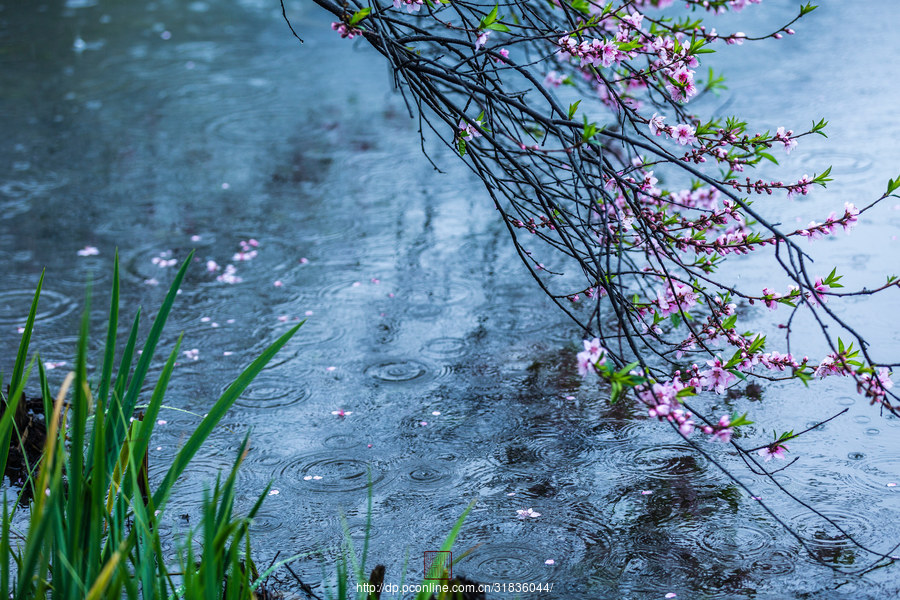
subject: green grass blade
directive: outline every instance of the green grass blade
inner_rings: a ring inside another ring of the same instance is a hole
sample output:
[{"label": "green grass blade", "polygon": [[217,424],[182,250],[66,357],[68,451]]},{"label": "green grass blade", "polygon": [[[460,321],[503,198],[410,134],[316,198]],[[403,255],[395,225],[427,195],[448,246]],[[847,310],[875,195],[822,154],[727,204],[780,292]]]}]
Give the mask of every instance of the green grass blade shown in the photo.
[{"label": "green grass blade", "polygon": [[152,497],[157,509],[162,509],[175,482],[185,469],[190,461],[218,423],[240,395],[258,374],[274,356],[292,337],[305,321],[303,321],[284,334],[270,346],[255,360],[240,375],[225,391],[196,429],[176,456],[172,465]]},{"label": "green grass blade", "polygon": [[119,276],[119,259],[117,249],[114,260],[113,277],[106,344],[104,351],[104,356],[96,401],[99,410],[104,410],[107,401],[115,355],[116,340],[118,332],[119,300],[120,285]]},{"label": "green grass blade", "polygon": [[40,294],[42,287],[44,276],[44,272],[41,273],[37,286],[23,333],[20,342],[16,360],[9,386],[9,390],[15,390],[18,386],[22,378],[26,362],[35,319]]},{"label": "green grass blade", "polygon": [[44,411],[45,419],[49,419],[53,412],[53,397],[49,387],[49,382],[47,376],[45,367],[42,361],[38,359],[39,374],[42,400]]},{"label": "green grass blade", "polygon": [[160,308],[154,320],[133,374],[127,391],[122,399],[121,408],[121,415],[113,429],[113,439],[118,442],[124,437],[127,422],[132,417],[137,400],[167,319],[170,313],[178,292],[194,253],[192,250],[178,271],[163,303]]},{"label": "green grass blade", "polygon": [[[89,528],[88,519],[84,519],[84,511],[88,503],[85,494],[85,471],[84,458],[86,424],[91,400],[86,371],[88,340],[90,321],[90,288],[86,295],[85,308],[82,319],[76,359],[75,378],[69,423],[69,465],[67,470],[68,490],[68,508],[66,512],[66,523],[69,528],[68,543],[71,556],[76,557],[82,556],[82,552],[85,548],[83,536]],[[81,574],[81,564],[75,564],[76,573]]]},{"label": "green grass blade", "polygon": [[147,451],[152,433],[176,362],[181,345],[183,336],[179,336],[174,348],[170,354],[156,385],[150,401],[147,406],[143,420],[140,424],[135,437],[135,443],[133,453],[139,460]]},{"label": "green grass blade", "polygon": [[[459,533],[466,518],[476,503],[476,500],[472,500],[454,525],[444,542],[441,548],[441,551],[450,551]],[[416,596],[416,600],[426,600],[430,597],[431,591],[422,589]],[[430,576],[426,572],[425,577]]]},{"label": "green grass blade", "polygon": [[222,488],[222,498],[219,511],[217,515],[217,521],[221,527],[228,523],[231,519],[233,510],[234,496],[234,491],[238,470],[246,456],[249,446],[249,431],[245,436],[238,450],[237,456],[229,474]]},{"label": "green grass blade", "polygon": [[[125,347],[116,378],[113,392],[107,403],[107,416],[111,418],[114,424],[118,425],[123,418],[123,411],[121,405],[133,359],[140,322],[141,310],[139,309],[136,314]],[[121,447],[121,440],[113,439],[114,431],[111,426],[107,431],[107,467],[111,470],[114,466]],[[107,476],[111,475],[110,471]]]}]

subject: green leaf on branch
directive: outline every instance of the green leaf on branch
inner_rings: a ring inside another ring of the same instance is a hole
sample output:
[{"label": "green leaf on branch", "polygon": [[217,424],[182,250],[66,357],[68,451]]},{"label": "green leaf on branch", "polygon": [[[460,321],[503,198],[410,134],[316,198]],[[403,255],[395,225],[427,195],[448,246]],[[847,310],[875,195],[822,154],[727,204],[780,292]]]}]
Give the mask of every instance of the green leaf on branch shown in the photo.
[{"label": "green leaf on branch", "polygon": [[676,398],[691,397],[696,396],[696,391],[693,386],[689,386],[679,390],[676,394]]},{"label": "green leaf on branch", "polygon": [[747,418],[748,413],[738,416],[734,412],[730,420],[730,427],[737,427],[751,425],[755,423]]},{"label": "green leaf on branch", "polygon": [[458,141],[457,146],[458,151],[460,156],[464,156],[466,151],[466,143],[464,139],[460,138]]},{"label": "green leaf on branch", "polygon": [[779,164],[777,160],[771,154],[764,152],[759,152],[758,154],[759,156],[768,160],[777,165]]},{"label": "green leaf on branch", "polygon": [[896,179],[889,179],[887,189],[885,196],[893,195],[893,192],[900,188],[900,176]]},{"label": "green leaf on branch", "polygon": [[576,112],[581,101],[582,100],[579,100],[570,105],[568,111],[568,118],[571,120],[574,116]]},{"label": "green leaf on branch", "polygon": [[807,371],[806,367],[802,367],[794,370],[793,375],[795,378],[800,379],[804,386],[809,387],[809,383],[812,379],[812,371]]},{"label": "green leaf on branch", "polygon": [[485,29],[496,31],[504,32],[508,32],[511,30],[504,24],[499,22],[495,22],[485,27]]},{"label": "green leaf on branch", "polygon": [[810,131],[812,133],[816,133],[824,137],[828,137],[823,131],[827,125],[827,121],[821,119],[818,123],[814,123]]},{"label": "green leaf on branch", "polygon": [[586,0],[572,0],[569,5],[574,9],[586,15],[590,15],[591,9],[591,4]]},{"label": "green leaf on branch", "polygon": [[495,4],[495,7],[486,15],[482,18],[478,29],[483,29],[487,27],[496,21],[498,13],[498,4]]},{"label": "green leaf on branch", "polygon": [[738,349],[727,363],[724,365],[724,369],[730,370],[734,367],[742,362],[743,358],[742,354],[743,350]]},{"label": "green leaf on branch", "polygon": [[824,172],[816,176],[813,182],[822,186],[823,188],[827,186],[827,182],[833,181],[833,178],[828,177],[831,171],[831,166],[829,166]]},{"label": "green leaf on branch", "polygon": [[628,42],[621,42],[617,44],[618,51],[627,52],[643,46],[643,42],[632,41]]},{"label": "green leaf on branch", "polygon": [[611,389],[610,403],[613,404],[617,402],[619,398],[629,390],[648,381],[645,377],[632,374],[631,371],[639,366],[640,362],[634,362],[627,365],[620,370],[616,371],[607,368],[603,370],[601,374],[605,376],[610,383]]},{"label": "green leaf on branch", "polygon": [[794,437],[794,430],[787,431],[780,434],[773,430],[773,436],[775,440],[774,444],[786,441]]},{"label": "green leaf on branch", "polygon": [[599,130],[596,123],[588,123],[586,114],[584,117],[584,126],[582,140],[583,142],[587,142],[597,134]]},{"label": "green leaf on branch", "polygon": [[819,7],[817,5],[813,5],[809,2],[806,4],[801,6],[800,11],[800,15],[801,17],[813,11]]},{"label": "green leaf on branch", "polygon": [[746,375],[745,375],[741,372],[734,369],[728,369],[729,372],[736,377],[742,381],[746,381],[747,379]]},{"label": "green leaf on branch", "polygon": [[836,275],[836,266],[822,283],[832,288],[840,288],[844,287],[842,284],[838,283],[843,276]]},{"label": "green leaf on branch", "polygon": [[766,340],[766,336],[757,335],[756,337],[748,349],[748,354],[753,354],[765,348]]},{"label": "green leaf on branch", "polygon": [[355,12],[351,18],[348,24],[352,27],[360,22],[364,19],[370,14],[371,8],[367,7]]}]

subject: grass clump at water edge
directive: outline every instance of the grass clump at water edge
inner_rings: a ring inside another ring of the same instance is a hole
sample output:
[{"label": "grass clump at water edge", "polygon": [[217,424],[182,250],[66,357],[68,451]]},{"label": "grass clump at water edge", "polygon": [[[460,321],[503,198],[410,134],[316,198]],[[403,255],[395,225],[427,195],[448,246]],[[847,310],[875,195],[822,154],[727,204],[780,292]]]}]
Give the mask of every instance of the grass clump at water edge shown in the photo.
[{"label": "grass clump at water edge", "polygon": [[[176,342],[152,391],[149,402],[139,407],[138,400],[166,321],[192,256],[181,265],[156,317],[141,352],[136,353],[140,310],[134,319],[113,377],[119,321],[119,262],[115,260],[106,344],[95,387],[89,384],[87,369],[89,305],[81,322],[74,370],[68,374],[54,398],[40,356],[27,359],[43,278],[38,283],[5,397],[0,398],[0,474],[5,473],[12,445],[21,451],[25,475],[16,500],[4,490],[2,530],[0,534],[0,598],[100,599],[115,598],[170,600],[176,598],[253,599],[263,580],[251,559],[249,526],[269,489],[265,490],[246,516],[233,513],[236,472],[249,446],[245,437],[231,471],[203,496],[201,523],[191,531],[172,565],[163,554],[158,525],[174,485],[229,408],[262,369],[299,329],[301,322],[276,340],[228,386],[175,456],[163,479],[151,489],[146,466],[148,445],[178,356],[181,338]],[[30,460],[16,415],[37,362],[46,433],[40,454]],[[24,499],[28,499],[27,532],[14,531],[12,522]]]}]

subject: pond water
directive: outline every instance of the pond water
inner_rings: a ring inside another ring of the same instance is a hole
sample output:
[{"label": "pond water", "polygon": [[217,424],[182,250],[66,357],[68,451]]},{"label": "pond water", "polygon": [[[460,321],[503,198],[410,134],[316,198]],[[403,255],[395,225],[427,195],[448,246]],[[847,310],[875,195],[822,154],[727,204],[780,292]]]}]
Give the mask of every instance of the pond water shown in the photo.
[{"label": "pond water", "polygon": [[[670,431],[624,404],[611,408],[602,392],[573,373],[579,333],[526,278],[485,194],[457,158],[437,149],[438,174],[422,156],[415,125],[390,89],[388,71],[376,54],[331,32],[328,17],[308,1],[288,5],[304,45],[292,39],[274,2],[216,0],[133,2],[70,0],[63,2],[5,3],[0,11],[0,158],[0,257],[4,266],[0,305],[2,364],[8,371],[40,269],[48,270],[33,344],[47,361],[71,361],[86,280],[93,280],[97,352],[115,248],[123,263],[123,311],[129,317],[140,304],[154,312],[176,270],[165,262],[198,250],[161,347],[167,353],[181,331],[199,358],[184,358],[174,379],[150,458],[151,475],[161,473],[199,418],[176,409],[202,414],[241,367],[299,318],[309,321],[235,406],[180,486],[171,510],[173,541],[196,514],[196,503],[217,469],[227,469],[247,429],[254,445],[241,472],[239,503],[247,508],[270,480],[278,493],[268,498],[254,527],[260,564],[302,551],[322,551],[292,568],[321,595],[339,551],[344,513],[355,541],[365,532],[367,483],[371,476],[374,510],[369,563],[387,565],[387,581],[398,584],[407,558],[410,581],[420,577],[422,551],[436,549],[470,500],[478,498],[455,549],[474,549],[454,569],[476,581],[552,583],[551,598],[637,598],[883,598],[900,594],[896,565],[858,577],[836,574],[814,558],[857,568],[873,558],[742,465],[730,448],[703,446],[808,541],[812,556],[749,496]],[[799,130],[813,117],[831,120],[830,140],[803,139],[785,169],[813,172],[834,164],[831,191],[801,201],[763,200],[759,206],[787,224],[825,215],[848,200],[865,205],[900,170],[897,61],[899,5],[886,1],[823,5],[791,39],[728,51],[714,59],[731,77],[731,90],[704,102],[709,109]],[[847,407],[848,413],[790,444],[797,463],[777,476],[779,482],[879,551],[900,542],[900,447],[900,419],[882,417],[842,381],[811,386],[770,385],[754,396],[720,400],[717,409],[749,410],[757,425],[748,433],[765,444],[773,427],[800,430]],[[881,283],[881,272],[896,267],[900,206],[891,202],[864,217],[854,236],[815,247],[815,258],[846,273],[852,284]],[[895,294],[866,304],[850,304],[868,338],[888,351],[900,349]],[[741,14],[743,31],[768,31],[796,9],[766,4]],[[736,262],[734,275],[749,285],[767,285],[769,273],[750,260]],[[205,269],[209,260],[236,266],[237,283],[223,283]],[[260,242],[252,261],[233,262],[242,239]],[[519,520],[517,509],[541,512],[540,518]],[[279,588],[303,595],[289,576]],[[99,248],[98,256],[76,255],[87,244]]]}]

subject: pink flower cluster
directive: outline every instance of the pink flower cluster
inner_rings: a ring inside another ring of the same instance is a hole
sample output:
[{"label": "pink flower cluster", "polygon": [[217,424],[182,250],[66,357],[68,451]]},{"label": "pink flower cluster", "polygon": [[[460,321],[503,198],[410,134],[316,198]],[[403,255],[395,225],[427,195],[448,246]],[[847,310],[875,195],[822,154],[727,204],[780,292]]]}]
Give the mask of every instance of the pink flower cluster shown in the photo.
[{"label": "pink flower cluster", "polygon": [[890,378],[891,373],[887,368],[881,367],[876,374],[866,373],[860,375],[857,385],[857,392],[871,399],[871,404],[880,403],[884,403],[888,390],[893,387],[893,382]]},{"label": "pink flower cluster", "polygon": [[648,125],[652,134],[658,136],[664,133],[669,137],[673,137],[680,145],[689,145],[697,142],[696,131],[690,124],[679,124],[673,127],[668,126],[664,124],[665,117],[656,113],[648,120]]},{"label": "pink flower cluster", "polygon": [[465,119],[460,119],[458,126],[459,136],[464,139],[474,139],[482,136],[480,131],[481,121],[477,120],[472,124],[468,123]]},{"label": "pink flower cluster", "polygon": [[680,282],[669,278],[664,284],[663,288],[657,291],[657,298],[655,303],[658,308],[657,313],[664,317],[681,312],[686,312],[695,305],[697,304],[697,295],[692,286]]},{"label": "pink flower cluster", "polygon": [[859,210],[851,203],[845,203],[845,211],[843,216],[838,218],[834,212],[831,213],[824,223],[811,222],[803,229],[798,231],[799,235],[807,238],[811,241],[833,233],[839,224],[847,234],[854,227],[858,220]]},{"label": "pink flower cluster", "polygon": [[592,372],[596,372],[598,366],[604,364],[606,360],[607,351],[601,344],[599,338],[594,338],[590,341],[584,339],[584,350],[577,355],[578,367],[579,374],[583,377]]},{"label": "pink flower cluster", "polygon": [[731,426],[731,421],[729,416],[723,415],[715,425],[711,426],[707,425],[702,428],[702,431],[706,434],[711,436],[711,441],[718,441],[726,443],[730,441],[735,430]]},{"label": "pink flower cluster", "polygon": [[[650,386],[640,386],[637,390],[638,399],[649,407],[648,416],[674,423],[682,435],[686,437],[692,434],[697,426],[690,413],[682,408],[678,396],[678,392],[691,386],[681,381],[678,372],[675,377],[670,381],[662,383],[655,383]],[[716,424],[703,426],[700,430],[705,434],[711,436],[709,441],[730,442],[734,430],[731,426],[731,418],[724,414]]]},{"label": "pink flower cluster", "polygon": [[647,414],[652,418],[656,418],[660,420],[666,420],[673,423],[677,426],[680,433],[686,437],[694,432],[696,425],[690,413],[682,409],[677,396],[678,392],[686,387],[677,377],[667,382],[661,383],[655,383],[651,386],[643,386],[637,390],[638,399],[650,407]]},{"label": "pink flower cluster", "polygon": [[744,8],[750,4],[760,4],[762,0],[731,0],[730,3],[731,8],[736,11],[740,11]]},{"label": "pink flower cluster", "polygon": [[558,41],[560,59],[565,59],[570,57],[579,58],[581,67],[592,65],[596,67],[609,67],[616,63],[623,57],[628,55],[620,55],[617,44],[611,40],[594,39],[590,41],[586,40],[579,42],[571,36],[563,36]]},{"label": "pink flower cluster", "polygon": [[785,460],[786,458],[785,454],[789,447],[784,444],[778,444],[776,443],[757,450],[757,455],[763,458],[767,463],[774,458],[781,460]]},{"label": "pink flower cluster", "polygon": [[344,23],[340,22],[333,22],[331,25],[332,30],[338,31],[342,38],[351,39],[362,34],[361,30],[355,27],[350,27]]},{"label": "pink flower cluster", "polygon": [[566,78],[564,75],[560,75],[557,71],[551,70],[546,76],[544,82],[545,86],[550,87],[557,87],[561,86],[564,82]]},{"label": "pink flower cluster", "polygon": [[794,132],[790,130],[786,131],[784,127],[779,127],[776,132],[775,139],[780,140],[784,145],[786,153],[789,154],[798,144],[797,140],[791,137]]},{"label": "pink flower cluster", "polygon": [[393,7],[396,9],[400,9],[402,4],[404,5],[408,13],[418,12],[424,4],[424,0],[393,0]]}]

